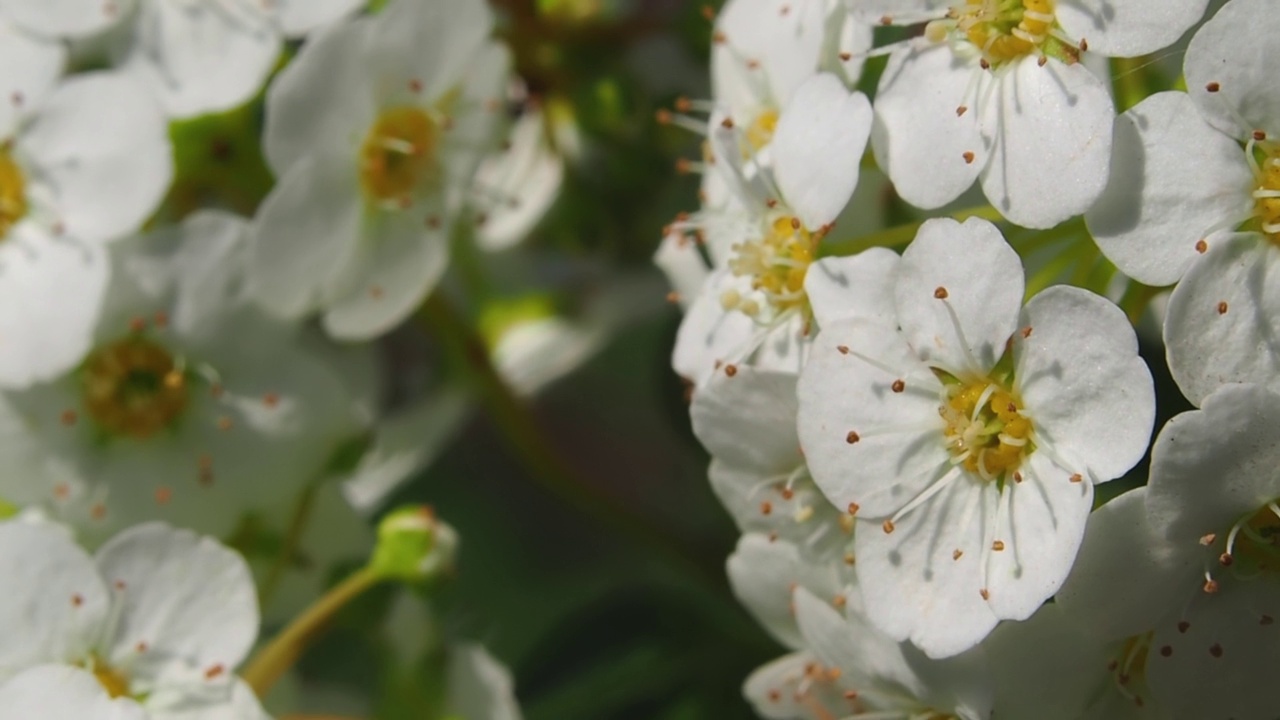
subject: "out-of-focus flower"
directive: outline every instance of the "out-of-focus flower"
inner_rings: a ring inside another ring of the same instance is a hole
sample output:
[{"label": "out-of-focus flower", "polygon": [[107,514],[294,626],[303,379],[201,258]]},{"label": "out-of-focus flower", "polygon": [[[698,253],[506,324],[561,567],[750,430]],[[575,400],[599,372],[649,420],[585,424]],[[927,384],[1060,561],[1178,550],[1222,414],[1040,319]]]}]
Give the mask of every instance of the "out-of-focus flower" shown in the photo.
[{"label": "out-of-focus flower", "polygon": [[1053,593],[1071,568],[1091,505],[1092,486],[1120,476],[1143,457],[1154,416],[1154,393],[1149,371],[1138,356],[1136,338],[1122,313],[1105,299],[1079,289],[1055,286],[1022,305],[1024,282],[1019,258],[989,222],[927,221],[901,259],[893,282],[897,321],[840,320],[824,325],[800,379],[799,437],[813,478],[831,501],[859,516],[855,535],[856,569],[871,622],[897,640],[909,639],[933,658],[954,655],[978,643],[1002,619],[1026,619]]},{"label": "out-of-focus flower", "polygon": [[163,116],[144,86],[129,76],[114,72],[81,74],[54,85],[61,68],[61,57],[40,60],[25,51],[33,46],[16,35],[0,35],[0,58],[19,61],[17,68],[2,66],[6,108],[0,111],[0,333],[5,347],[0,354],[0,387],[20,387],[64,373],[87,351],[109,275],[103,244],[136,230],[159,202],[173,175],[173,159]]},{"label": "out-of-focus flower", "polygon": [[544,115],[540,108],[529,108],[515,121],[507,144],[499,151],[484,159],[476,171],[474,192],[476,209],[484,215],[476,231],[476,242],[483,250],[494,251],[506,249],[522,241],[536,225],[558,197],[565,171],[564,161],[549,143]]},{"label": "out-of-focus flower", "polygon": [[[0,689],[0,717],[17,718],[20,707],[33,711],[27,717],[55,717],[76,707],[113,712],[116,716],[175,720],[197,716],[258,720],[267,717],[249,688],[233,674],[256,640],[259,618],[254,587],[245,561],[213,540],[157,522],[136,526],[117,535],[92,557],[76,546],[65,531],[53,525],[14,521],[0,524],[0,568],[11,583],[0,605],[0,626],[7,640],[0,649],[0,677],[9,679]],[[141,705],[145,713],[128,703],[109,703],[106,698],[128,698]],[[103,693],[95,696],[86,680],[95,681]],[[104,717],[95,712],[76,717]]]},{"label": "out-of-focus flower", "polygon": [[225,536],[246,510],[280,505],[322,474],[336,449],[361,434],[360,400],[347,389],[361,383],[343,381],[328,357],[316,352],[303,337],[301,327],[265,316],[243,293],[244,221],[211,211],[190,217],[182,226],[116,245],[111,283],[88,350],[74,369],[48,382],[4,395],[0,404],[4,440],[0,455],[11,470],[0,484],[0,495],[20,505],[40,504],[84,530],[100,534],[143,519],[158,518]]},{"label": "out-of-focus flower", "polygon": [[488,720],[521,720],[522,714],[514,694],[514,685],[510,672],[482,646],[472,643],[461,643],[448,648],[447,690],[447,709],[457,717],[469,720],[473,718]]},{"label": "out-of-focus flower", "polygon": [[264,151],[280,182],[261,207],[254,232],[250,282],[254,293],[273,313],[294,319],[320,312],[325,330],[338,339],[366,339],[382,334],[405,318],[435,286],[447,265],[450,231],[471,187],[475,168],[494,142],[509,59],[507,51],[489,38],[494,20],[482,0],[449,0],[441,2],[396,2],[380,13],[340,24],[310,41],[272,86],[268,94]]}]

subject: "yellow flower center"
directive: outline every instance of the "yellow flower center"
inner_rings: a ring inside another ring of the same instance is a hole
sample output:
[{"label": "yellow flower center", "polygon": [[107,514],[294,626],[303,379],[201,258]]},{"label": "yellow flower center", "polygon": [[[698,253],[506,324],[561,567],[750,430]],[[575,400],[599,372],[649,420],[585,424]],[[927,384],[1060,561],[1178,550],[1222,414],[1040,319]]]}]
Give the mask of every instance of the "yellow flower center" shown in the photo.
[{"label": "yellow flower center", "polygon": [[26,214],[28,209],[26,196],[24,175],[6,147],[0,145],[0,239],[4,238],[12,227],[18,223]]},{"label": "yellow flower center", "polygon": [[1040,50],[1050,38],[1055,23],[1054,0],[965,0],[948,11],[948,20],[930,24],[926,33],[937,42],[945,38],[948,30],[953,27],[982,52],[983,58],[991,64],[996,65],[1024,57]]},{"label": "yellow flower center", "polygon": [[994,380],[985,379],[951,386],[939,411],[946,423],[944,431],[946,441],[956,463],[987,480],[996,480],[1019,469],[1024,459],[1034,448],[1032,437],[1033,429],[1031,421],[1022,414],[1022,403],[1016,395]]},{"label": "yellow flower center", "polygon": [[111,698],[129,697],[129,682],[127,677],[122,673],[104,664],[95,663],[92,672],[95,677]]},{"label": "yellow flower center", "polygon": [[108,434],[125,436],[141,440],[169,427],[181,416],[188,404],[188,391],[186,377],[171,353],[159,344],[140,336],[132,336],[95,350],[87,359],[82,368],[82,397],[89,416]]},{"label": "yellow flower center", "polygon": [[1280,145],[1266,151],[1255,172],[1257,187],[1254,193],[1255,201],[1255,216],[1261,225],[1261,229],[1273,243],[1280,245]]},{"label": "yellow flower center", "polygon": [[[767,304],[776,312],[808,306],[804,283],[807,272],[816,255],[820,233],[810,233],[796,217],[781,216],[767,223],[767,230],[761,239],[737,244],[733,248],[735,255],[729,260],[729,269],[735,276],[750,278],[751,288],[762,293]],[[725,310],[736,309],[754,318],[762,309],[756,300],[731,290],[720,297]]]},{"label": "yellow flower center", "polygon": [[756,115],[750,124],[745,128],[744,135],[746,142],[752,150],[759,151],[771,142],[779,120],[779,112],[775,109],[767,109]]},{"label": "yellow flower center", "polygon": [[387,109],[375,121],[363,143],[360,152],[360,177],[363,189],[369,198],[377,202],[404,201],[425,181],[431,179],[436,170],[436,148],[442,128],[441,123],[425,110],[415,106],[404,106]]}]

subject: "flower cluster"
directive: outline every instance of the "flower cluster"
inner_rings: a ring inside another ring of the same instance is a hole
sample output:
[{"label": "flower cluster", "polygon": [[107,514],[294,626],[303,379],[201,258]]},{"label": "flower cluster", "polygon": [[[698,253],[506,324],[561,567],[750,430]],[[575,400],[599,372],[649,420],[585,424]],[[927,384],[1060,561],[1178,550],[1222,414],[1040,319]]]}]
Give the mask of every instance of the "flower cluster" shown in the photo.
[{"label": "flower cluster", "polygon": [[[749,677],[744,692],[762,718],[915,718],[1272,717],[1280,699],[1268,678],[1280,664],[1276,630],[1280,399],[1274,335],[1280,327],[1273,271],[1280,259],[1280,97],[1269,74],[1280,61],[1280,46],[1266,39],[1266,0],[1229,0],[1195,31],[1185,52],[1185,91],[1125,85],[1141,56],[1162,52],[1205,18],[1208,1],[982,0],[850,0],[840,3],[731,0],[714,21],[711,100],[683,106],[706,108],[710,118],[665,117],[705,136],[701,208],[671,223],[656,257],[685,309],[672,364],[690,385],[693,430],[711,455],[710,483],[744,534],[727,568],[737,596],[790,653]],[[1162,325],[1143,345],[1163,348],[1172,377],[1195,409],[1168,420],[1152,443],[1157,407],[1151,367],[1133,326],[1160,287],[1172,285]],[[860,173],[889,191],[910,223],[886,230],[855,193]],[[976,181],[990,206],[954,212]]]}]

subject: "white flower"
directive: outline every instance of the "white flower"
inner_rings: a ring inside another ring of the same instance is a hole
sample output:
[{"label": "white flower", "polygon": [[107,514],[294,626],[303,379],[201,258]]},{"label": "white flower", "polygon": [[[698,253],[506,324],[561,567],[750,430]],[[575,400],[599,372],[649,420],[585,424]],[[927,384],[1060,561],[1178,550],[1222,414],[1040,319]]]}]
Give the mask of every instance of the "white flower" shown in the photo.
[{"label": "white flower", "polygon": [[523,717],[514,694],[514,684],[509,670],[498,661],[481,645],[470,643],[461,643],[448,648],[447,697],[448,710],[459,718],[493,720],[519,720]]},{"label": "white flower", "polygon": [[1280,353],[1271,339],[1280,328],[1280,288],[1274,279],[1280,266],[1280,142],[1280,95],[1268,68],[1280,61],[1275,45],[1256,35],[1273,6],[1263,0],[1232,0],[1194,35],[1186,55],[1185,72],[1191,94],[1163,93],[1150,97],[1125,115],[1117,125],[1115,173],[1106,199],[1087,218],[1100,246],[1120,269],[1147,284],[1163,285],[1182,280],[1171,296],[1164,329],[1170,369],[1183,393],[1196,404],[1221,384],[1231,382],[1261,383],[1280,391],[1280,375],[1275,372]]},{"label": "white flower", "polygon": [[498,152],[487,157],[477,169],[475,177],[477,204],[483,211],[483,220],[476,232],[476,242],[483,250],[494,251],[506,249],[520,242],[533,230],[557,198],[564,178],[564,161],[550,144],[544,114],[540,108],[530,107],[515,121],[507,144]]},{"label": "white flower", "polygon": [[0,136],[11,137],[26,109],[39,106],[43,99],[55,86],[65,67],[67,53],[62,44],[25,34],[0,15]]},{"label": "white flower", "polygon": [[135,230],[157,206],[173,175],[172,154],[163,117],[144,87],[130,77],[116,73],[90,73],[70,78],[53,87],[63,60],[47,57],[14,34],[0,36],[0,58],[26,63],[20,70],[3,70],[8,107],[0,113],[0,339],[0,387],[19,387],[63,373],[87,350],[109,272],[102,245]]},{"label": "white flower", "polygon": [[944,219],[926,222],[900,262],[894,280],[896,321],[840,320],[823,325],[799,380],[799,436],[812,476],[835,506],[857,511],[856,568],[870,620],[895,639],[910,640],[934,658],[956,654],[978,643],[1001,619],[1026,619],[1053,593],[1071,566],[1092,501],[1092,485],[1120,476],[1143,456],[1154,416],[1151,376],[1137,353],[1136,337],[1120,311],[1105,299],[1072,287],[1049,288],[1022,307],[1024,280],[1019,258],[991,224],[973,218],[963,224]]},{"label": "white flower", "polygon": [[69,666],[41,665],[29,669],[0,685],[0,720],[21,720],[34,717],[49,720],[148,720],[148,715],[140,706],[128,699],[113,699],[89,672]]},{"label": "white flower", "polygon": [[29,31],[43,36],[81,38],[107,30],[113,31],[108,41],[113,62],[144,80],[161,102],[169,116],[182,118],[229,109],[250,99],[262,87],[282,51],[284,38],[301,36],[355,10],[363,0],[109,0],[58,0],[54,2],[31,2],[27,0],[0,0],[0,10]]},{"label": "white flower", "polygon": [[1150,53],[1172,43],[1202,15],[1208,0],[1059,0],[848,0],[852,13],[907,25],[928,21],[924,36],[894,47],[878,88],[873,146],[879,166],[885,168],[904,200],[931,210],[954,200],[978,179],[989,201],[1009,219],[1025,227],[1048,228],[1090,208],[1107,183],[1114,110],[1108,86],[1078,61],[1085,49],[1106,56],[1127,57]]},{"label": "white flower", "polygon": [[[778,663],[767,676],[757,673],[748,684],[748,693],[764,693],[752,699],[757,708],[786,707],[789,712],[763,713],[766,717],[793,720],[825,720],[829,718],[955,718],[959,720],[982,720],[991,717],[991,685],[981,648],[947,660],[931,660],[909,645],[896,643],[868,624],[857,612],[840,612],[801,586],[794,593],[795,617],[812,658],[804,663]],[[772,688],[761,680],[773,680]]]},{"label": "white flower", "polygon": [[358,379],[344,382],[329,356],[316,353],[297,326],[267,317],[242,294],[245,222],[231,216],[212,212],[193,216],[180,227],[115,245],[111,283],[93,334],[93,343],[73,369],[47,383],[0,396],[0,456],[10,469],[0,483],[0,496],[19,505],[44,505],[82,529],[100,533],[143,519],[159,518],[219,535],[228,533],[245,510],[273,506],[295,496],[304,482],[318,480],[337,447],[360,435],[364,412],[348,387],[359,387]]},{"label": "white flower", "polygon": [[268,94],[264,150],[279,182],[259,211],[254,235],[250,282],[257,296],[272,312],[292,319],[319,312],[329,334],[344,339],[366,339],[382,334],[408,316],[437,283],[447,265],[449,235],[461,201],[498,122],[509,53],[489,39],[493,17],[482,0],[450,0],[446,2],[394,2],[381,13],[341,24],[311,40],[274,82]]},{"label": "white flower", "polygon": [[1120,508],[1109,532],[1080,557],[1081,569],[1062,590],[1063,607],[1085,617],[1117,616],[1102,626],[1113,636],[1140,636],[1147,645],[1145,679],[1157,701],[1172,709],[1176,718],[1230,717],[1269,718],[1280,703],[1280,692],[1270,678],[1280,662],[1280,564],[1276,560],[1280,538],[1280,446],[1274,441],[1280,428],[1280,396],[1260,386],[1233,384],[1219,389],[1204,401],[1201,409],[1175,416],[1154,442],[1149,485],[1101,508],[1134,495],[1127,508]]},{"label": "white flower", "polygon": [[871,125],[871,109],[864,95],[849,92],[835,76],[824,74],[811,78],[796,91],[778,124],[771,146],[772,165],[767,171],[744,161],[739,152],[741,130],[728,118],[717,126],[714,135],[716,164],[741,209],[726,266],[716,271],[705,282],[679,330],[672,360],[677,372],[701,384],[719,367],[749,360],[760,350],[762,366],[797,369],[804,355],[800,349],[812,318],[804,285],[820,241],[845,206],[858,182],[858,166]]},{"label": "white flower", "polygon": [[[132,698],[147,711],[135,716],[175,720],[204,712],[202,716],[256,720],[266,717],[250,689],[233,674],[256,640],[258,629],[257,597],[246,565],[239,556],[210,539],[158,523],[139,525],[117,535],[92,557],[76,546],[64,531],[52,525],[10,522],[0,525],[0,572],[11,582],[0,604],[0,630],[6,639],[0,650],[0,677],[12,679],[0,691],[0,704],[6,697],[13,707],[31,707],[36,689],[49,688],[51,698],[67,693],[67,701],[112,708],[123,717],[132,716],[126,706],[93,698],[83,678],[95,679],[110,698]],[[79,668],[72,672],[52,670],[48,666]]]}]

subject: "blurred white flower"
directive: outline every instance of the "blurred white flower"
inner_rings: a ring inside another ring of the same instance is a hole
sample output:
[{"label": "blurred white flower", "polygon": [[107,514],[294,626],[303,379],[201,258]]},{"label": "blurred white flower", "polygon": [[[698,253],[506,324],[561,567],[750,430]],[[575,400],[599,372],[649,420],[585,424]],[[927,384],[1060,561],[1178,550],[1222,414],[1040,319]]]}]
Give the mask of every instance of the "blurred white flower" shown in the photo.
[{"label": "blurred white flower", "polygon": [[119,73],[86,73],[55,84],[63,59],[27,53],[31,46],[17,35],[0,33],[0,60],[10,59],[20,63],[17,67],[0,66],[0,80],[9,94],[0,113],[0,337],[6,346],[0,354],[0,387],[20,387],[64,373],[86,352],[110,272],[102,249],[106,242],[135,231],[159,203],[173,175],[172,153],[164,118],[145,88],[133,78]]},{"label": "blurred white flower", "polygon": [[893,279],[896,319],[889,323],[861,318],[825,323],[799,380],[799,438],[813,477],[829,499],[859,516],[855,536],[856,568],[870,620],[894,639],[910,640],[932,657],[952,656],[978,643],[1002,619],[1026,619],[1053,593],[1071,568],[1091,505],[1093,485],[1119,477],[1143,457],[1154,416],[1154,390],[1131,328],[1118,308],[1100,297],[1076,288],[1054,287],[1022,304],[1024,283],[1021,261],[990,222],[927,221],[903,255]]},{"label": "blurred white flower", "polygon": [[447,704],[449,711],[461,718],[482,718],[486,720],[519,720],[523,717],[514,694],[514,684],[509,670],[498,661],[481,645],[470,643],[459,643],[448,649],[447,691]]},{"label": "blurred white flower", "polygon": [[[194,716],[256,720],[267,718],[250,689],[234,673],[256,640],[259,620],[256,593],[247,567],[240,557],[211,539],[159,523],[139,525],[118,534],[91,558],[60,529],[48,524],[0,523],[0,572],[12,583],[0,604],[0,629],[7,640],[0,649],[0,676],[9,680],[0,690],[0,716],[18,718],[18,708],[32,711],[24,717],[66,717],[74,706],[113,712],[115,716],[178,720]],[[127,703],[107,703],[105,698],[131,698],[146,711],[136,711]],[[88,678],[105,691],[105,697],[90,692]],[[104,717],[96,712],[76,717]]]},{"label": "blurred white flower", "polygon": [[250,281],[254,293],[273,313],[293,319],[320,312],[324,327],[334,337],[358,340],[379,336],[407,317],[435,286],[447,265],[452,225],[471,186],[476,166],[490,147],[500,119],[509,53],[489,38],[494,20],[482,0],[395,2],[379,14],[342,23],[312,39],[273,84],[268,94],[264,150],[279,182],[260,209],[254,233]]},{"label": "blurred white flower", "polygon": [[496,251],[508,248],[522,241],[538,223],[557,198],[564,178],[564,161],[550,144],[544,114],[540,108],[533,107],[526,110],[514,123],[507,143],[501,150],[486,157],[477,169],[474,182],[475,206],[484,216],[476,231],[476,242],[483,250]]},{"label": "blurred white flower", "polygon": [[76,667],[56,665],[39,665],[22,672],[0,686],[0,719],[15,720],[36,717],[47,720],[148,720],[148,715],[139,705],[127,698],[113,698],[92,674]]},{"label": "blurred white flower", "polygon": [[43,505],[80,529],[100,534],[143,519],[158,518],[219,535],[228,533],[245,510],[280,505],[322,474],[336,449],[362,433],[361,400],[347,389],[362,383],[342,379],[329,356],[314,351],[299,326],[270,319],[248,300],[242,289],[246,223],[230,215],[210,212],[194,215],[181,226],[115,245],[112,279],[88,349],[76,367],[49,382],[0,397],[0,457],[11,469],[0,483],[0,495],[19,505]]},{"label": "blurred white flower", "polygon": [[924,209],[938,208],[956,199],[978,179],[989,201],[1010,220],[1025,227],[1049,228],[1090,208],[1107,184],[1114,110],[1109,87],[1078,60],[1084,51],[1104,56],[1129,57],[1153,52],[1176,41],[1203,13],[1208,0],[1129,0],[1121,4],[1102,0],[1025,0],[1021,2],[990,0],[849,0],[850,11],[866,19],[901,24],[928,22],[923,36],[893,47],[876,96],[877,127],[872,141],[879,166],[886,169],[903,199]]}]

